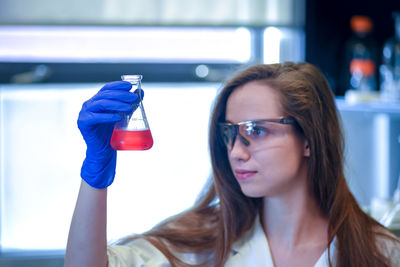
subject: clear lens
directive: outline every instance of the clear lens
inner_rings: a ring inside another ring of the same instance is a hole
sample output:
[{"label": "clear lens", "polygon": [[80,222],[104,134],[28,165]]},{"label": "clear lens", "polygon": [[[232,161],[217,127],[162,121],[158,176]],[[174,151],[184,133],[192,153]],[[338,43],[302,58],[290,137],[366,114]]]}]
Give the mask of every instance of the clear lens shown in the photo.
[{"label": "clear lens", "polygon": [[278,142],[280,142],[287,134],[288,126],[284,124],[290,124],[294,123],[291,121],[276,119],[271,119],[269,120],[259,120],[242,122],[237,124],[225,123],[220,123],[220,129],[222,136],[224,142],[228,149],[228,151],[232,149],[238,138],[242,144],[252,151],[261,149],[272,146]]}]

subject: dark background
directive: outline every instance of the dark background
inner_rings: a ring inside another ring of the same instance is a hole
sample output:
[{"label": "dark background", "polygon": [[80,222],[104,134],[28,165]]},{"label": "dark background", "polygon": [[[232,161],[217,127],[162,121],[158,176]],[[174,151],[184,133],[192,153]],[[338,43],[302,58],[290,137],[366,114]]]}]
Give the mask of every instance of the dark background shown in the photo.
[{"label": "dark background", "polygon": [[[346,71],[344,67],[344,45],[347,39],[351,37],[350,18],[354,15],[366,15],[370,17],[375,25],[372,34],[378,45],[380,53],[386,39],[394,35],[394,21],[392,17],[393,11],[400,11],[400,0],[335,0],[331,1],[321,0],[306,0],[306,61],[314,64],[320,68],[327,77],[330,84],[336,95],[343,95],[346,87],[342,78],[343,72]],[[379,57],[378,66],[381,56],[379,53]]]}]

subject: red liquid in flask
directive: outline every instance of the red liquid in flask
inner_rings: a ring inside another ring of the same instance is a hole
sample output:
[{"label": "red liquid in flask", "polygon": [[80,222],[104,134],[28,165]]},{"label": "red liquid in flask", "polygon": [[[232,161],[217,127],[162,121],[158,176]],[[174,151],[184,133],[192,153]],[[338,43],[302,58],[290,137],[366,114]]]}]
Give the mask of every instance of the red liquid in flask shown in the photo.
[{"label": "red liquid in flask", "polygon": [[139,130],[131,131],[118,129],[116,128],[113,132],[110,144],[116,150],[145,150],[150,149],[153,145],[153,140],[152,135],[149,129],[143,130]]}]

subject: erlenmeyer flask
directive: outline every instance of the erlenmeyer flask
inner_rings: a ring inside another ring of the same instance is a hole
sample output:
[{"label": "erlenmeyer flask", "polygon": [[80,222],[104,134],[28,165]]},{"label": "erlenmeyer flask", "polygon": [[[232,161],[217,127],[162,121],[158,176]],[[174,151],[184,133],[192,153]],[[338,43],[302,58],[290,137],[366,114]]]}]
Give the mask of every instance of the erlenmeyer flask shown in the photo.
[{"label": "erlenmeyer flask", "polygon": [[[124,115],[123,119],[116,123],[111,139],[110,143],[112,147],[116,150],[145,150],[150,149],[153,145],[153,139],[145,113],[144,107],[142,101],[142,95],[139,93],[140,102],[137,105],[132,114]],[[132,85],[131,91],[135,91],[137,89],[141,89],[141,85],[142,75],[121,75],[122,80],[130,82]]]}]

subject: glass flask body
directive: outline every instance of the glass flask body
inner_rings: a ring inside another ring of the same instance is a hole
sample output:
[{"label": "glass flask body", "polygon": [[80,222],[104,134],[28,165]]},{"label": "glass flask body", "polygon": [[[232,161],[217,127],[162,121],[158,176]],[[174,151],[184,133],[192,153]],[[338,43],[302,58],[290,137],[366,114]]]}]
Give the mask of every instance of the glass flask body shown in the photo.
[{"label": "glass flask body", "polygon": [[[150,149],[153,145],[153,139],[146,116],[142,100],[141,90],[137,91],[140,101],[136,105],[133,112],[129,114],[124,114],[122,120],[116,123],[111,139],[110,143],[112,147],[116,150],[145,150]],[[132,90],[141,89],[141,83],[142,75],[121,75],[122,80],[130,82],[132,85]]]},{"label": "glass flask body", "polygon": [[373,26],[372,21],[369,17],[361,16],[353,16],[351,19],[351,27],[353,34],[347,42],[345,47],[346,51],[346,89],[368,92],[377,90],[376,77],[376,66],[378,51],[377,43],[371,36]]}]

